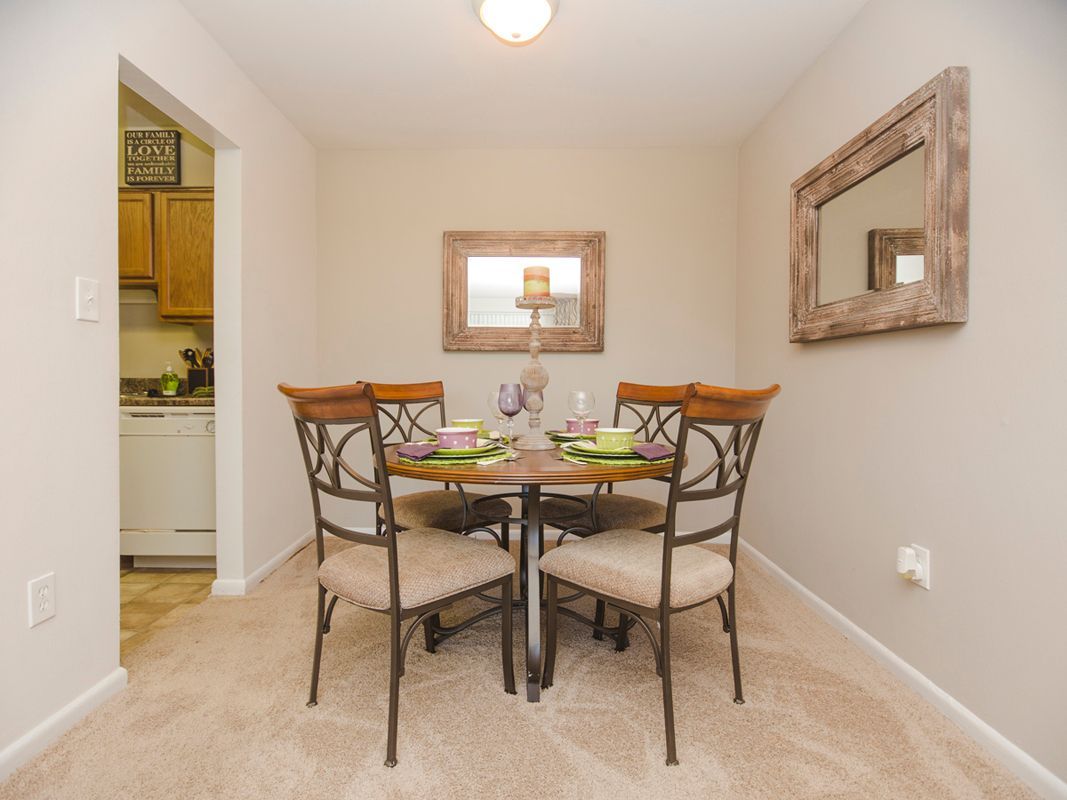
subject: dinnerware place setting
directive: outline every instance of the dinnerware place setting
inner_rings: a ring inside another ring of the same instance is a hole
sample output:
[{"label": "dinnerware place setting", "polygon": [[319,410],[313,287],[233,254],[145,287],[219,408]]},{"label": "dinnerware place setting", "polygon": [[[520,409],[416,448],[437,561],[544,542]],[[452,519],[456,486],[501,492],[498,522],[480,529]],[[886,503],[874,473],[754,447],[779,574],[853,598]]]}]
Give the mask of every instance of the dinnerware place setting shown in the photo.
[{"label": "dinnerware place setting", "polygon": [[434,437],[423,441],[404,443],[397,448],[396,453],[398,460],[404,463],[446,467],[450,466],[487,465],[506,460],[514,460],[520,456],[498,438],[492,438],[485,429],[481,419],[455,419],[450,426],[437,429]]},{"label": "dinnerware place setting", "polygon": [[674,448],[658,443],[650,442],[636,442],[634,428],[597,428],[594,439],[583,438],[562,443],[560,447],[563,452],[563,460],[573,463],[624,467],[670,463],[674,457]]},{"label": "dinnerware place setting", "polygon": [[[437,429],[434,437],[421,441],[404,443],[396,449],[399,462],[423,466],[450,467],[493,464],[523,457],[511,447],[514,436],[514,418],[523,407],[525,400],[522,384],[502,384],[499,390],[488,393],[487,404],[500,427],[506,422],[508,432],[486,430],[483,419],[469,418],[450,420],[450,426]],[[575,417],[567,418],[565,429],[547,431],[547,435],[559,448],[559,458],[570,463],[603,466],[628,467],[670,463],[674,457],[674,448],[659,443],[635,441],[635,430],[631,428],[600,427],[599,419],[589,416],[595,406],[595,396],[590,391],[574,390],[569,393],[568,405]]]}]

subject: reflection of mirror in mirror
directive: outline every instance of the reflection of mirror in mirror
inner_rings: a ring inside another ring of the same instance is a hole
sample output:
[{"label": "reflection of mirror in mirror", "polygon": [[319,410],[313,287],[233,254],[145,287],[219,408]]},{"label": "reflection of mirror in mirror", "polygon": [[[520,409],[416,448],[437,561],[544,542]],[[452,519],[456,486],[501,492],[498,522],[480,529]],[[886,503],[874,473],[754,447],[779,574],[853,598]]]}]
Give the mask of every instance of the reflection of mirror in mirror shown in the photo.
[{"label": "reflection of mirror in mirror", "polygon": [[580,321],[581,257],[524,256],[520,257],[488,256],[468,256],[467,262],[468,327],[527,327],[530,323],[530,311],[515,308],[515,299],[523,293],[523,268],[530,266],[544,266],[549,268],[551,292],[557,303],[555,308],[541,311],[540,322],[543,327],[579,327]]},{"label": "reflection of mirror in mirror", "polygon": [[896,284],[905,284],[920,281],[924,278],[924,257],[920,254],[915,255],[897,255],[895,258],[895,279]]},{"label": "reflection of mirror in mirror", "polygon": [[818,233],[817,304],[821,305],[875,291],[922,280],[924,273],[924,164],[925,146],[921,146],[818,207]]}]

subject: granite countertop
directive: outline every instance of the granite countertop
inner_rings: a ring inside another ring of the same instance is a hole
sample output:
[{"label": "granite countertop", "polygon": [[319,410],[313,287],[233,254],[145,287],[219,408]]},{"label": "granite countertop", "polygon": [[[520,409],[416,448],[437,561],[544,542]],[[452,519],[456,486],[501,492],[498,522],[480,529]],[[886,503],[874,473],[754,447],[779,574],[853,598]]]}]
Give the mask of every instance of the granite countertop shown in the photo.
[{"label": "granite countertop", "polygon": [[149,389],[159,392],[160,388],[160,383],[158,379],[141,378],[120,378],[120,407],[127,406],[172,406],[211,407],[215,405],[215,398],[211,396],[202,397],[188,395],[187,379],[179,379],[178,396],[160,396],[150,397],[147,393]]},{"label": "granite countertop", "polygon": [[120,394],[120,407],[135,406],[172,406],[213,407],[215,403],[215,397],[195,397],[186,395],[151,397],[140,394]]}]

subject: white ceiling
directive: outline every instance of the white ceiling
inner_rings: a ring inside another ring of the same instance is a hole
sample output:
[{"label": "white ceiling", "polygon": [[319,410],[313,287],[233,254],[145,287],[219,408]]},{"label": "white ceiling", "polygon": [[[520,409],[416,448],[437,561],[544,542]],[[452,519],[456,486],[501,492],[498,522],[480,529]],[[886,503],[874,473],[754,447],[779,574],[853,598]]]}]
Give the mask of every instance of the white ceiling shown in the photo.
[{"label": "white ceiling", "polygon": [[281,110],[320,148],[659,146],[739,143],[862,6],[865,0],[561,0],[558,14],[539,40],[522,48],[500,44],[480,23],[466,0],[181,0]]}]

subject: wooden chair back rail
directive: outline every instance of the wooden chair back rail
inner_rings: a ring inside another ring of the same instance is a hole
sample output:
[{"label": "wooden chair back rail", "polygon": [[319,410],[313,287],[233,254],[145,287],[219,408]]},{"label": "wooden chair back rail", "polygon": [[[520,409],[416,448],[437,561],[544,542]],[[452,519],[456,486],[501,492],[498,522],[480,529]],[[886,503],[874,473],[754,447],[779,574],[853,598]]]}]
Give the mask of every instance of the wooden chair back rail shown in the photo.
[{"label": "wooden chair back rail", "polygon": [[682,405],[682,415],[703,421],[707,424],[725,424],[750,423],[760,419],[764,416],[771,401],[780,393],[780,387],[776,384],[761,390],[744,390],[706,385],[697,383],[687,395]]},{"label": "wooden chair back rail", "polygon": [[388,547],[388,541],[386,537],[352,530],[332,522],[319,514],[316,518],[317,530],[328,532],[337,537],[359,544],[371,545],[378,547]]},{"label": "wooden chair back rail", "polygon": [[616,397],[618,401],[632,401],[640,403],[674,404],[681,405],[689,384],[667,386],[647,385],[625,382],[619,382]]},{"label": "wooden chair back rail", "polygon": [[373,400],[362,394],[353,394],[348,386],[340,386],[316,388],[304,388],[294,387],[287,384],[279,384],[278,388],[287,398],[294,415],[297,419],[309,422],[336,422],[341,423],[367,419],[373,407]]},{"label": "wooden chair back rail", "polygon": [[419,401],[444,400],[444,387],[442,381],[429,381],[427,382],[396,384],[371,382],[377,404],[387,403]]}]

